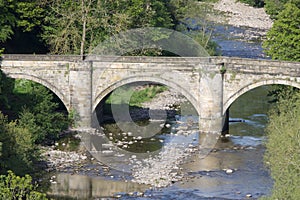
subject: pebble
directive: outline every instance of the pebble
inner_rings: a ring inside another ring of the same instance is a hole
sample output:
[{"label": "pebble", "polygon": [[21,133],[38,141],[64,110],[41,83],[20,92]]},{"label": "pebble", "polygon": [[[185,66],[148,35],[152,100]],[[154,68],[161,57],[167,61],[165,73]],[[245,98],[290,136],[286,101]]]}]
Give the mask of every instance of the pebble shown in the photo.
[{"label": "pebble", "polygon": [[251,194],[247,194],[246,196],[247,198],[251,198],[253,196]]},{"label": "pebble", "polygon": [[138,183],[143,184],[147,184],[153,186],[157,188],[165,187],[175,182],[182,180],[183,176],[181,170],[179,166],[185,158],[189,156],[185,149],[188,149],[184,145],[174,144],[169,143],[164,146],[163,150],[158,155],[145,159],[141,161],[139,160],[135,160],[131,159],[132,166],[133,166],[132,170],[132,174],[134,178],[132,181]]},{"label": "pebble", "polygon": [[228,174],[232,174],[234,171],[231,169],[226,169],[225,173],[226,172]]}]

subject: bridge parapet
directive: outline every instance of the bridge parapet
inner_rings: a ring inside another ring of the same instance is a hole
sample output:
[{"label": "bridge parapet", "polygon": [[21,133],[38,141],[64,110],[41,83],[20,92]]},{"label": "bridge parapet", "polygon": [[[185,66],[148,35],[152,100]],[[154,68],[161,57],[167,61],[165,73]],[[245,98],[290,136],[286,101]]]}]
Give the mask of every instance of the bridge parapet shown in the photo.
[{"label": "bridge parapet", "polygon": [[243,58],[225,57],[219,57],[219,62],[224,63],[224,68],[225,66],[226,70],[233,71],[237,73],[254,74],[258,74],[281,75],[285,75],[293,77],[299,77],[300,75],[300,62],[282,61],[269,60],[259,59],[247,59]]},{"label": "bridge parapet", "polygon": [[20,61],[81,61],[82,59],[82,57],[77,55],[48,55],[42,54],[44,55],[38,54],[3,54],[0,58],[0,60]]}]

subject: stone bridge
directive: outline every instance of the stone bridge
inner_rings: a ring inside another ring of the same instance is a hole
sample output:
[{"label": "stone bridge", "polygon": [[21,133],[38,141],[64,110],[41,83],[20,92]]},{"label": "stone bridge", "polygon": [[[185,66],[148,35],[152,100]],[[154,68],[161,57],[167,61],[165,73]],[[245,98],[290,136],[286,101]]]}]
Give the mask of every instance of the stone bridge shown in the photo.
[{"label": "stone bridge", "polygon": [[246,92],[257,87],[270,84],[281,84],[288,85],[300,88],[300,63],[294,62],[289,62],[265,60],[259,60],[229,57],[133,57],[87,56],[83,59],[78,56],[31,55],[3,55],[0,62],[1,70],[8,76],[14,78],[28,79],[39,83],[45,86],[51,90],[61,99],[68,111],[74,110],[80,115],[79,124],[80,128],[88,128],[92,127],[93,121],[93,115],[97,106],[107,95],[120,86],[131,83],[148,81],[162,84],[170,87],[176,90],[186,97],[194,107],[198,113],[199,117],[200,131],[208,133],[212,132],[219,133],[223,130],[227,111],[232,103],[239,97]]}]

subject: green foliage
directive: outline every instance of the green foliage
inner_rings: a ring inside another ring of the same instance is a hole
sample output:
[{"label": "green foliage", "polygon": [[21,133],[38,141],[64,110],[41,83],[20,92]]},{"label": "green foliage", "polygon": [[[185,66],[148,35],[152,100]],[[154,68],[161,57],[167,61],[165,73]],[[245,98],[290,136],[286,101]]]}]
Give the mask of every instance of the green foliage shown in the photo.
[{"label": "green foliage", "polygon": [[77,127],[78,124],[75,123],[78,122],[80,119],[80,117],[78,113],[75,109],[71,109],[69,112],[68,117],[69,126],[73,127]]},{"label": "green foliage", "polygon": [[134,91],[131,97],[130,101],[130,105],[133,106],[141,106],[142,103],[145,102],[149,101],[155,97],[158,94],[168,89],[166,88],[168,87],[156,85],[150,85],[150,86],[145,88],[145,89]]},{"label": "green foliage", "polygon": [[12,5],[14,1],[12,0],[0,0],[0,42],[3,42],[10,38],[13,33],[13,28],[16,22],[16,19],[12,12],[13,8],[13,5]]},{"label": "green foliage", "polygon": [[209,19],[215,12],[211,4],[201,3],[201,4],[194,0],[170,0],[170,8],[172,15],[175,20],[176,28],[179,31],[187,32],[187,35],[191,36],[194,40],[200,44],[210,55],[218,55],[219,53],[217,50],[218,46],[215,42],[211,41],[211,37],[213,30],[212,24],[210,23]]},{"label": "green foliage", "polygon": [[68,120],[66,116],[62,113],[57,112],[58,105],[59,104],[53,101],[53,96],[48,89],[41,85],[30,81],[24,84],[24,89],[17,89],[18,92],[23,90],[27,92],[25,101],[21,102],[22,108],[19,112],[19,122],[22,126],[27,128],[33,133],[35,142],[40,143],[45,142],[45,140],[56,140],[58,137],[61,131],[68,128]]},{"label": "green foliage", "polygon": [[42,6],[39,1],[26,0],[24,1],[16,1],[16,5],[14,10],[16,14],[18,19],[17,22],[17,26],[22,28],[25,31],[31,31],[36,27],[40,26],[42,22],[42,18],[44,17],[44,10]]},{"label": "green foliage", "polygon": [[0,199],[19,200],[23,199],[24,200],[47,200],[46,195],[36,191],[36,186],[32,185],[32,179],[28,174],[23,177],[16,176],[12,171],[8,171],[8,175],[1,175],[0,178]]},{"label": "green foliage", "polygon": [[265,9],[268,15],[269,14],[272,20],[273,19],[277,19],[279,18],[278,15],[283,9],[284,11],[285,5],[286,3],[290,3],[294,4],[299,8],[300,1],[298,0],[264,0],[265,2]]},{"label": "green foliage", "polygon": [[268,96],[271,96],[272,98],[271,103],[276,103],[280,101],[292,99],[294,98],[294,94],[295,96],[299,90],[300,89],[291,86],[283,85],[272,85],[270,90],[269,91]]},{"label": "green foliage", "polygon": [[207,51],[210,56],[213,56],[220,55],[220,52],[217,50],[219,46],[218,45],[217,43],[211,40],[210,39],[211,35],[208,35],[203,32],[199,31],[191,31],[188,35],[190,36],[197,42]]},{"label": "green foliage", "polygon": [[112,101],[112,99],[111,95],[106,101],[107,104],[121,104],[126,103],[125,100],[128,96],[130,98],[129,105],[132,106],[140,106],[144,102],[149,101],[155,97],[158,94],[166,90],[167,88],[168,87],[157,85],[150,85],[137,90],[130,86],[122,86],[124,87],[118,89],[117,93],[113,94],[116,95]]},{"label": "green foliage", "polygon": [[115,1],[89,0],[75,1],[67,0],[69,1],[53,0],[48,4],[46,9],[47,11],[43,28],[44,30],[42,37],[49,45],[52,53],[65,54],[79,54],[83,55],[86,51],[87,53],[102,41],[108,35],[125,30],[128,26],[128,16],[124,12],[124,8],[120,9],[119,5],[124,2],[119,0]]},{"label": "green foliage", "polygon": [[[43,26],[43,39],[49,44],[52,53],[67,54],[83,54],[92,52],[96,46],[106,39],[114,35],[130,29],[150,27],[158,27],[171,28],[188,18],[197,17],[197,21],[201,23],[203,32],[209,35],[207,27],[206,14],[207,9],[211,9],[211,6],[206,6],[207,4],[200,5],[194,0],[170,0],[166,1],[134,0],[125,1],[121,0],[113,1],[94,0],[70,1],[54,0],[47,5],[46,12],[47,12]],[[127,52],[127,55],[148,55],[155,56],[164,54],[161,49],[154,47],[147,47],[147,49],[136,50],[133,52]],[[142,34],[152,38],[146,38],[144,40],[156,42],[160,39],[164,39],[165,35],[148,33],[144,32]],[[210,40],[210,37],[205,38]],[[123,43],[127,41],[122,40]]]},{"label": "green foliage", "polygon": [[126,14],[129,16],[130,20],[130,28],[151,27],[162,27],[169,28],[173,25],[172,22],[171,16],[167,9],[166,1],[152,0],[131,0],[127,1],[125,6]]},{"label": "green foliage", "polygon": [[300,180],[299,176],[300,172],[300,124],[300,92],[298,91],[293,93],[289,90],[282,90],[279,95],[277,104],[272,110],[269,115],[270,121],[267,127],[266,131],[268,139],[266,145],[267,150],[265,156],[265,161],[271,170],[271,175],[275,182],[274,185],[272,195],[268,197],[264,199],[287,199],[296,200],[300,198]]},{"label": "green foliage", "polygon": [[1,166],[0,171],[4,172],[9,169],[13,170],[19,174],[24,174],[29,172],[33,169],[32,166],[33,162],[38,158],[38,152],[35,145],[34,146],[34,141],[32,133],[27,129],[19,125],[15,122],[8,122],[7,118],[0,112],[0,141],[2,144],[2,153],[0,159]]},{"label": "green foliage", "polygon": [[266,13],[270,15],[271,19],[277,19],[277,15],[283,10],[285,3],[286,3],[290,0],[265,0],[265,7]]},{"label": "green foliage", "polygon": [[9,39],[11,39],[14,33],[19,28],[23,31],[32,31],[32,34],[37,34],[33,32],[37,30],[41,24],[41,20],[44,16],[44,11],[42,7],[38,4],[38,0],[33,1],[27,0],[20,1],[14,0],[0,0],[0,43],[4,43]]},{"label": "green foliage", "polygon": [[298,5],[290,3],[287,3],[284,8],[284,10],[278,15],[278,19],[274,23],[272,27],[267,34],[267,39],[263,44],[264,49],[265,47],[265,52],[269,55],[274,59],[285,60],[300,61],[300,27],[300,2]]},{"label": "green foliage", "polygon": [[10,106],[8,100],[8,96],[12,94],[14,86],[14,80],[9,78],[0,70],[0,108],[3,109],[1,110],[10,108]]}]

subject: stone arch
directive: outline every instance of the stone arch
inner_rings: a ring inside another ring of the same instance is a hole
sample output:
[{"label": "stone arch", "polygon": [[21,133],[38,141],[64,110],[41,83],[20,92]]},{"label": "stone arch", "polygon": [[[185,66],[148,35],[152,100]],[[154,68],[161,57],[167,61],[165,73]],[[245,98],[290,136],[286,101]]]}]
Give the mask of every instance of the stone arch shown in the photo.
[{"label": "stone arch", "polygon": [[35,76],[31,75],[22,74],[16,73],[10,73],[9,72],[8,77],[16,79],[24,79],[33,81],[42,85],[46,87],[50,90],[61,100],[68,112],[69,112],[70,107],[68,102],[69,102],[67,98],[59,91],[59,89],[52,84],[47,81]]},{"label": "stone arch", "polygon": [[109,86],[105,89],[99,94],[97,94],[97,95],[92,106],[92,112],[94,112],[96,108],[103,98],[104,98],[114,90],[124,85],[137,82],[151,82],[161,84],[169,87],[174,89],[185,97],[186,97],[188,101],[192,104],[197,111],[198,114],[200,114],[199,111],[197,104],[197,101],[187,90],[176,83],[162,78],[146,76],[138,76],[134,77],[129,77],[120,81],[114,83]]},{"label": "stone arch", "polygon": [[224,115],[226,111],[235,100],[245,93],[255,88],[266,85],[270,85],[274,84],[285,85],[295,87],[300,89],[300,83],[293,81],[281,79],[272,79],[268,80],[265,80],[252,83],[245,86],[240,89],[227,99],[223,106],[223,113]]}]

